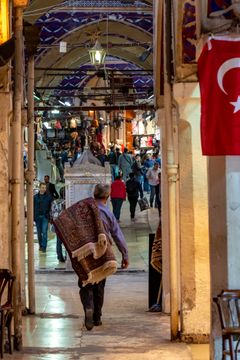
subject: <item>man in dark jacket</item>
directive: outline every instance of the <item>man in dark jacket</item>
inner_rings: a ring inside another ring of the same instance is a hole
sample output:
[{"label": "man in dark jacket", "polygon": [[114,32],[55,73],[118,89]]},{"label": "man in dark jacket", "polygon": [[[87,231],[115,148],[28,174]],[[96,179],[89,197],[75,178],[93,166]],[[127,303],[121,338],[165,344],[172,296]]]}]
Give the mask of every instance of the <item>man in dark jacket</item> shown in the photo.
[{"label": "man in dark jacket", "polygon": [[130,204],[130,209],[131,219],[134,220],[136,207],[138,201],[139,195],[140,192],[140,197],[143,198],[143,192],[141,184],[137,180],[134,175],[134,173],[130,173],[129,175],[130,179],[126,181],[126,189],[128,196],[128,200]]},{"label": "man in dark jacket", "polygon": [[54,184],[49,181],[50,180],[49,175],[45,175],[44,177],[44,181],[46,185],[46,192],[47,194],[52,196],[53,199],[57,199],[59,198],[59,194],[57,192]]},{"label": "man in dark jacket", "polygon": [[108,160],[110,164],[112,177],[112,182],[114,181],[117,175],[116,174],[116,169],[118,162],[118,161],[115,150],[114,151],[114,147],[113,145],[110,149],[110,151],[108,155]]},{"label": "man in dark jacket", "polygon": [[141,159],[140,155],[136,155],[134,161],[133,165],[132,166],[132,172],[133,172],[135,177],[140,184],[142,184],[141,185],[143,189],[143,173],[144,175],[143,167],[141,163]]},{"label": "man in dark jacket", "polygon": [[38,237],[39,246],[39,250],[45,253],[46,252],[48,237],[48,226],[50,218],[51,203],[52,203],[53,198],[49,195],[46,192],[46,184],[44,183],[40,183],[39,190],[39,192],[35,195],[34,196],[34,220],[36,224]]}]

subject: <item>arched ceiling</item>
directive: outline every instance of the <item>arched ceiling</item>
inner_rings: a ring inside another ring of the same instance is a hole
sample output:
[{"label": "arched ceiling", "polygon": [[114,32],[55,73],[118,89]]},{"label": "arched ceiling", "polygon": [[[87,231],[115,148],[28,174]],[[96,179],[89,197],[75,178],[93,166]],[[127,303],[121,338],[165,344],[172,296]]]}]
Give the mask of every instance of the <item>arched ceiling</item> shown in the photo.
[{"label": "arched ceiling", "polygon": [[139,1],[129,0],[111,0],[107,1],[95,0],[70,0],[66,1],[58,0],[32,0],[29,5],[25,12],[25,17],[29,22],[34,23],[42,16],[47,12],[55,11],[64,7],[68,7],[76,9],[89,9],[93,11],[97,9],[113,8],[127,9],[131,9],[137,11],[140,9],[144,9],[144,11],[151,10],[152,8],[153,0],[143,0]]},{"label": "arched ceiling", "polygon": [[[143,70],[152,70],[152,34],[153,30],[152,11],[152,1],[114,0],[70,0],[66,1],[48,0],[33,0],[25,13],[25,19],[41,27],[41,41],[36,58],[36,87],[40,94],[48,97],[60,95],[68,90],[70,98],[76,89],[84,91],[84,87],[88,89],[88,83],[100,69],[93,70],[90,77],[84,69],[95,69],[91,66],[88,51],[94,44],[93,39],[97,38],[107,52],[106,63],[104,69],[113,76],[113,71],[124,76],[128,82],[128,77],[132,77],[133,91],[141,93],[139,84],[152,88],[152,74]],[[59,47],[60,40],[67,43],[67,53],[60,53]],[[147,56],[143,59],[142,55],[147,52]],[[67,73],[63,73],[61,69],[66,69]],[[127,75],[123,74],[128,71]]]}]

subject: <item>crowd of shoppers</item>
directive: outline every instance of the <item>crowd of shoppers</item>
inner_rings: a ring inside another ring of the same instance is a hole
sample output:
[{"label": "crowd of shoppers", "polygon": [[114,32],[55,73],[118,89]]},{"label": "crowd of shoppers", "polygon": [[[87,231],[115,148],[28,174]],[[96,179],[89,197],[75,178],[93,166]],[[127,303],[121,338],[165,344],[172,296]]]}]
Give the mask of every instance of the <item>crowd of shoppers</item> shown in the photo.
[{"label": "crowd of shoppers", "polygon": [[126,192],[130,207],[130,216],[133,221],[135,217],[135,212],[139,197],[143,198],[145,192],[150,195],[150,207],[157,207],[160,215],[161,205],[161,196],[160,192],[161,176],[161,160],[158,152],[154,155],[148,154],[141,154],[133,155],[125,148],[123,153],[119,155],[119,149],[118,151],[111,147],[108,157],[110,163],[112,174],[113,183],[112,184],[111,199],[113,208],[113,212],[117,220],[119,221],[122,204],[126,197]]},{"label": "crowd of shoppers", "polygon": [[[161,201],[160,185],[161,181],[161,159],[158,153],[152,155],[148,153],[143,153],[134,155],[125,148],[121,154],[119,147],[111,146],[107,153],[103,147],[98,148],[91,146],[92,153],[99,159],[102,166],[105,166],[105,162],[109,162],[111,170],[112,181],[111,190],[111,200],[113,213],[117,221],[120,222],[122,204],[127,199],[129,203],[131,221],[135,220],[135,213],[139,198],[143,199],[144,193],[149,194],[150,207],[157,207],[160,215]],[[40,251],[46,252],[48,237],[48,226],[51,219],[51,207],[57,207],[56,201],[61,199],[54,184],[50,182],[50,178],[47,174],[44,178],[45,183],[40,183],[39,193],[34,196],[34,219],[36,224]],[[60,181],[64,183],[64,168],[67,161],[72,165],[81,156],[83,148],[77,144],[74,151],[69,152],[69,145],[65,143],[64,147],[56,146],[52,153],[56,160],[56,165],[59,171]],[[56,248],[58,261],[64,262],[65,258],[63,254],[62,245],[57,236]],[[74,154],[72,158],[68,158],[71,152]]]}]

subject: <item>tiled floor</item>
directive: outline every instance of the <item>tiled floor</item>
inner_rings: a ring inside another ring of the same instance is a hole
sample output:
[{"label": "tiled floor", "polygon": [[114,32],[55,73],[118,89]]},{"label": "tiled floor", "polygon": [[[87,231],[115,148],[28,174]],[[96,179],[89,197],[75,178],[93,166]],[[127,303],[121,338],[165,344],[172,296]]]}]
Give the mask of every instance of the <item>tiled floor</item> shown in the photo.
[{"label": "tiled floor", "polygon": [[[76,274],[62,270],[57,271],[53,269],[66,266],[59,265],[55,253],[55,238],[50,238],[47,255],[39,254],[37,242],[35,247],[36,263],[36,315],[23,317],[24,349],[20,352],[15,352],[12,356],[5,354],[5,359],[20,360],[74,360],[78,359],[85,360],[163,360],[167,359],[182,360],[209,360],[208,347],[203,345],[193,348],[182,343],[172,343],[169,339],[169,317],[160,313],[154,313],[148,312],[148,234],[153,231],[158,219],[157,211],[152,209],[138,214],[136,222],[132,223],[129,219],[128,207],[125,203],[122,215],[121,226],[127,240],[130,254],[130,266],[129,271],[121,271],[107,280],[103,313],[103,323],[102,327],[96,327],[90,332],[86,330],[83,324],[83,311],[79,298]],[[151,229],[147,218],[151,218]]]}]

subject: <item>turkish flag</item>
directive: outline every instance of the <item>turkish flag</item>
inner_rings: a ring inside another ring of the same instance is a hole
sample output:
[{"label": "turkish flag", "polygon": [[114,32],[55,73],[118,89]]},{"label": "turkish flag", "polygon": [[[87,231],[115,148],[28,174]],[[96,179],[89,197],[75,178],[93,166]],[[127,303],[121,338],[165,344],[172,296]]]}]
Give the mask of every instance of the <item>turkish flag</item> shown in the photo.
[{"label": "turkish flag", "polygon": [[201,98],[201,139],[203,155],[240,155],[240,38],[229,37],[216,38],[211,39],[206,43],[198,60],[198,69]]}]

